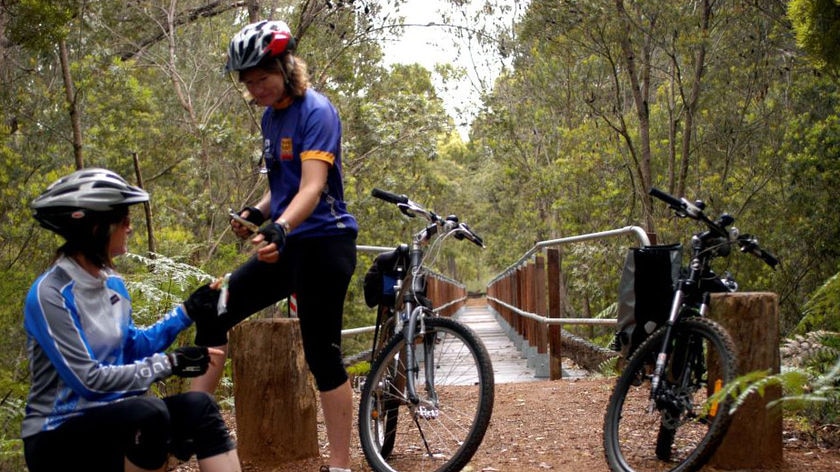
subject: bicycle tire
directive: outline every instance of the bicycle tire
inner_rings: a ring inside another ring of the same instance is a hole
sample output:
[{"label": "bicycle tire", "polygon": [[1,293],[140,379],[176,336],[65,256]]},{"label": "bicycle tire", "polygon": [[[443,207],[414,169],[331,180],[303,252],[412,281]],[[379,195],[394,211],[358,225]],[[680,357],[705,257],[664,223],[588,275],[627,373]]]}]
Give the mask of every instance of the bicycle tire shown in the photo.
[{"label": "bicycle tire", "polygon": [[[378,438],[377,442],[380,446],[380,454],[384,457],[389,457],[392,451],[395,442],[397,421],[399,413],[399,401],[395,399],[398,396],[392,395],[382,400],[379,417],[375,419],[376,423],[375,425]],[[378,344],[376,353],[374,353],[374,360],[377,356],[377,353],[384,352],[389,341],[394,335],[395,316],[393,314],[382,323],[382,335]],[[402,381],[390,386],[396,392],[402,391],[405,387],[404,377],[405,373],[398,373],[399,363],[394,364],[388,374],[393,376],[397,379],[403,378]]]},{"label": "bicycle tire", "polygon": [[[706,402],[713,393],[735,379],[737,362],[734,343],[722,326],[706,318],[692,317],[681,320],[675,328],[668,350],[668,360],[659,391],[663,392],[654,403],[651,399],[650,382],[653,363],[662,347],[666,329],[661,327],[640,345],[619,377],[609,401],[604,421],[604,449],[607,462],[611,470],[616,472],[695,471],[704,465],[720,445],[731,421],[729,413],[731,398],[726,396],[717,403]],[[691,363],[689,370],[673,364],[674,358],[679,358],[681,362]],[[652,404],[655,408],[651,414],[647,410]]]},{"label": "bicycle tire", "polygon": [[[492,365],[485,347],[471,329],[450,318],[424,317],[425,334],[417,337],[414,343],[417,360],[415,370],[404,366],[406,343],[403,333],[397,333],[374,361],[361,394],[358,426],[361,445],[368,464],[377,472],[393,472],[432,471],[445,472],[461,470],[470,460],[482,442],[492,414],[494,399],[494,380]],[[437,397],[436,403],[431,400],[426,389],[425,343],[434,349],[434,387]],[[410,371],[416,376],[417,394],[421,397],[419,405],[415,406],[408,400],[403,375]],[[390,427],[389,420],[394,422],[392,431],[383,431],[382,427]],[[392,440],[391,444],[382,444],[388,437]],[[396,412],[386,411],[396,405]],[[387,418],[382,420],[382,410]]]}]

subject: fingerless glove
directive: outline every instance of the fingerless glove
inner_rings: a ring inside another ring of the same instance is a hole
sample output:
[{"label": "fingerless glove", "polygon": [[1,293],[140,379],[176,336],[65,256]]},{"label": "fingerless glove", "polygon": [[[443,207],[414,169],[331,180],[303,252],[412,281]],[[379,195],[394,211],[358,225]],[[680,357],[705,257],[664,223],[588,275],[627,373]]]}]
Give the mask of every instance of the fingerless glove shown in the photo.
[{"label": "fingerless glove", "polygon": [[248,221],[253,223],[259,227],[266,219],[262,212],[259,208],[249,206],[245,206],[240,210],[239,215],[242,216],[242,213],[247,210],[249,212],[248,216],[242,218]]},{"label": "fingerless glove", "polygon": [[209,319],[218,317],[218,303],[220,295],[220,291],[211,288],[209,284],[205,284],[194,291],[183,303],[188,316],[196,323],[201,323],[209,320]]},{"label": "fingerless glove", "polygon": [[169,359],[172,366],[172,374],[181,377],[196,377],[205,373],[208,369],[210,361],[209,351],[207,347],[191,346],[184,346],[176,349],[168,354]]},{"label": "fingerless glove", "polygon": [[267,223],[260,228],[259,233],[265,236],[265,241],[269,244],[273,242],[276,246],[279,253],[285,247],[286,231],[279,223],[271,221],[273,222]]}]

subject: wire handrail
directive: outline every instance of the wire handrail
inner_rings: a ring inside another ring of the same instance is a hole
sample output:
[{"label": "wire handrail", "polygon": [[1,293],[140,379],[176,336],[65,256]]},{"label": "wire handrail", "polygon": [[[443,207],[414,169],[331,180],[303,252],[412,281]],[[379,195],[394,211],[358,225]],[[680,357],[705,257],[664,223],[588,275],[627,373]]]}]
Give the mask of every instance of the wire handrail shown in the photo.
[{"label": "wire handrail", "polygon": [[561,325],[566,324],[589,325],[600,325],[613,326],[617,324],[617,319],[582,318],[552,318],[539,315],[535,313],[524,311],[497,298],[490,296],[486,296],[488,300],[495,302],[513,311],[523,317],[531,319],[546,325]]}]

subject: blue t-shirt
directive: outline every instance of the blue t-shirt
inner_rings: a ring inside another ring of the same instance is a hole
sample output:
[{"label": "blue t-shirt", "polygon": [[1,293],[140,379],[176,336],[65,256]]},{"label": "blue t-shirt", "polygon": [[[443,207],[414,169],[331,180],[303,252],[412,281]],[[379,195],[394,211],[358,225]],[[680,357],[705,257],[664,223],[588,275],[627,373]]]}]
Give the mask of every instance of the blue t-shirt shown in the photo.
[{"label": "blue t-shirt", "polygon": [[313,214],[290,233],[289,238],[318,237],[345,234],[357,234],[358,228],[356,220],[347,210],[344,198],[341,158],[341,123],[337,111],[327,98],[314,90],[308,89],[303,97],[295,98],[288,107],[281,109],[267,108],[263,116],[261,125],[264,139],[264,154],[271,194],[271,219],[278,219],[300,189],[302,162],[309,159],[322,160],[330,165],[326,183]]}]

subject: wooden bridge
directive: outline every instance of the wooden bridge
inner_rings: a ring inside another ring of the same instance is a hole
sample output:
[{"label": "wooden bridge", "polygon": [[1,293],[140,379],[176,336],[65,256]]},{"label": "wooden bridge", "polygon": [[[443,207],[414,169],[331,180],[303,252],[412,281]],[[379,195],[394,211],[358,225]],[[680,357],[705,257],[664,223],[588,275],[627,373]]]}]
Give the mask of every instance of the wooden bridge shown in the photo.
[{"label": "wooden bridge", "polygon": [[[547,356],[528,355],[527,341],[515,333],[487,304],[484,298],[470,299],[453,317],[471,328],[481,339],[491,357],[496,383],[529,382],[548,379],[546,366]],[[586,376],[586,370],[564,365],[562,372],[562,378],[574,378]]]}]

